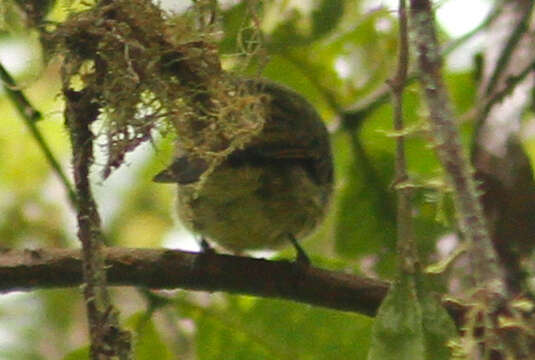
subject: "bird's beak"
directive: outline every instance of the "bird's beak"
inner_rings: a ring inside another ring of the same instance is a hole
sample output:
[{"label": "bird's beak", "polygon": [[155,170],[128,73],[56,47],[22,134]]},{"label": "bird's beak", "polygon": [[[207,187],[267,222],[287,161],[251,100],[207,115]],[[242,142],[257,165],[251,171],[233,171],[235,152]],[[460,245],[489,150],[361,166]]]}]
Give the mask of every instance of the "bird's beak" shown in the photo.
[{"label": "bird's beak", "polygon": [[174,175],[172,170],[172,166],[169,167],[163,170],[155,176],[154,175],[153,181],[159,183],[172,183],[176,182],[175,175]]},{"label": "bird's beak", "polygon": [[183,156],[182,157],[175,159],[173,163],[153,178],[153,182],[168,183],[176,183],[185,185],[193,183],[199,180],[200,176],[208,169],[208,164],[205,159]]}]

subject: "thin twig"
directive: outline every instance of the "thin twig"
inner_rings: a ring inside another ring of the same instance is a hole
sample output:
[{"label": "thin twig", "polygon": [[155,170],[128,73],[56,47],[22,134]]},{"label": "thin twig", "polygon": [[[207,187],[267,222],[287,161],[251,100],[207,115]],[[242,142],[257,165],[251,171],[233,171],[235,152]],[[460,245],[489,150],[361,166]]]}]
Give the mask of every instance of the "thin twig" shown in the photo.
[{"label": "thin twig", "polygon": [[42,114],[36,109],[32,106],[26,97],[18,87],[14,80],[1,63],[0,64],[0,79],[5,90],[7,95],[18,111],[24,118],[30,121],[34,122],[38,121],[42,119]]},{"label": "thin twig", "polygon": [[69,200],[74,207],[76,207],[77,199],[71,183],[62,169],[59,163],[54,156],[48,144],[37,127],[36,122],[42,118],[41,113],[33,107],[29,101],[21,91],[17,89],[17,86],[14,80],[0,62],[0,78],[4,84],[4,88],[9,98],[17,110],[30,131],[31,134],[36,141],[39,147],[43,153],[47,161],[61,181],[67,192]]},{"label": "thin twig", "polygon": [[497,61],[485,91],[485,96],[490,96],[493,92],[511,57],[516,47],[519,43],[523,35],[528,29],[529,21],[531,17],[534,4],[534,1],[528,1],[528,6],[523,16],[511,33]]},{"label": "thin twig", "polygon": [[[400,266],[401,271],[408,274],[414,274],[417,269],[417,264],[418,260],[416,248],[412,234],[411,206],[410,201],[411,191],[409,187],[403,186],[398,186],[397,193],[397,240],[399,256],[398,262]],[[409,51],[406,10],[406,5],[404,0],[399,0],[399,40],[398,63],[397,70],[394,78],[388,82],[392,91],[393,123],[396,133],[401,134],[403,130],[403,93],[407,78],[409,58]],[[396,178],[394,184],[401,185],[408,181],[404,141],[404,135],[398,135],[396,138],[396,155],[395,168]]]},{"label": "thin twig", "polygon": [[484,123],[493,106],[502,101],[510,94],[515,90],[516,86],[522,82],[527,76],[535,71],[535,62],[531,62],[515,75],[510,76],[504,81],[505,86],[501,89],[499,91],[495,91],[491,96],[484,101],[479,112],[476,108],[475,112],[477,115],[477,117],[474,134],[478,134],[481,127]]},{"label": "thin twig", "polygon": [[[346,110],[341,113],[342,125],[339,129],[342,130],[352,130],[358,127],[368,115],[383,105],[389,102],[392,95],[391,85],[385,84],[363,99],[349,109]],[[406,84],[411,84],[418,78],[416,74],[410,74],[406,80]]]}]

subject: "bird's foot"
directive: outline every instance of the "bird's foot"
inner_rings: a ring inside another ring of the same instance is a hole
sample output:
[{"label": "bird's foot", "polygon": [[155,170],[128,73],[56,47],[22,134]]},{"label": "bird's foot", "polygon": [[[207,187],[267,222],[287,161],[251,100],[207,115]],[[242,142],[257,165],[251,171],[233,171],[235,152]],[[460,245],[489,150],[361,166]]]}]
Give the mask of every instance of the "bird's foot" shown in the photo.
[{"label": "bird's foot", "polygon": [[311,263],[310,259],[293,234],[288,234],[290,241],[294,247],[296,251],[296,258],[295,263],[299,266],[305,268],[309,267]]}]

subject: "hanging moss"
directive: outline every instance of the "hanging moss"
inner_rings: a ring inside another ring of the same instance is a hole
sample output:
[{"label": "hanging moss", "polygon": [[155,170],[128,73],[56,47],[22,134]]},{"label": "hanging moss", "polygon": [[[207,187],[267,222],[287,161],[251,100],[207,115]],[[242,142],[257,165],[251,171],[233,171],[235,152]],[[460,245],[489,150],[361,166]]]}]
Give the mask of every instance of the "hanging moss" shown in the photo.
[{"label": "hanging moss", "polygon": [[215,40],[217,25],[208,26],[200,20],[208,17],[201,12],[209,10],[198,7],[179,15],[168,14],[148,0],[119,0],[115,1],[101,1],[88,10],[71,14],[68,19],[51,33],[48,40],[54,45],[53,51],[64,57],[63,72],[64,88],[90,89],[95,102],[99,104],[101,125],[98,135],[105,137],[107,160],[103,174],[105,178],[123,163],[125,154],[144,142],[152,139],[155,133],[175,132],[178,138],[178,148],[194,153],[209,163],[208,175],[230,152],[242,147],[262,129],[265,110],[265,95],[257,95],[242,81],[222,70]]}]

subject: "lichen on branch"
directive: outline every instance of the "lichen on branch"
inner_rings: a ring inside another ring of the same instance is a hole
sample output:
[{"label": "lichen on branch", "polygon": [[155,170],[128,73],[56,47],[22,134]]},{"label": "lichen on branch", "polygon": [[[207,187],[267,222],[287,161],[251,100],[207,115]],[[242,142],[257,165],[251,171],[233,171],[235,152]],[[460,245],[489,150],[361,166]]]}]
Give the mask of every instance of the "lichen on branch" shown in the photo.
[{"label": "lichen on branch", "polygon": [[262,129],[266,103],[265,95],[255,94],[242,80],[222,70],[216,43],[217,33],[215,26],[206,26],[200,22],[202,7],[195,7],[181,14],[166,13],[149,0],[100,1],[88,10],[72,14],[50,34],[49,40],[54,46],[54,51],[64,57],[63,77],[65,87],[91,89],[100,110],[100,129],[98,135],[104,136],[107,161],[102,175],[106,177],[124,162],[124,156],[142,143],[153,139],[156,134],[177,134],[182,149],[205,159],[208,165],[207,175],[230,153],[243,146]]}]

